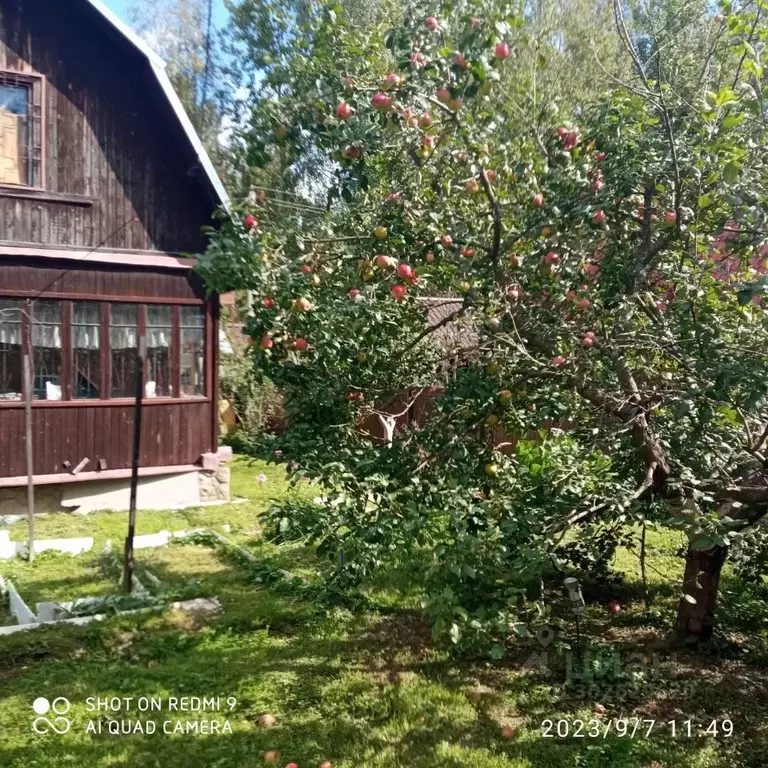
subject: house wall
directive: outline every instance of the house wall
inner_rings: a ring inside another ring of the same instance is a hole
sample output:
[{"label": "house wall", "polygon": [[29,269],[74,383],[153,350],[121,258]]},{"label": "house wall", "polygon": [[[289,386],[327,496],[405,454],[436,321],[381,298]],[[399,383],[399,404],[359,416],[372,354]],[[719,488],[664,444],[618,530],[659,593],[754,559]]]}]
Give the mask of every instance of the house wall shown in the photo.
[{"label": "house wall", "polygon": [[[218,298],[207,296],[201,280],[188,269],[157,268],[155,254],[194,254],[203,251],[207,241],[200,228],[208,224],[218,203],[210,182],[145,58],[87,3],[80,0],[1,0],[0,5],[0,78],[33,83],[31,100],[42,116],[42,177],[39,185],[0,184],[0,297],[60,299],[71,314],[70,300],[203,306],[206,310],[206,397],[165,399],[145,398],[140,463],[143,468],[182,467],[200,462],[201,455],[217,451],[217,350]],[[83,472],[125,470],[130,467],[134,404],[130,400],[71,401],[65,389],[63,401],[34,401],[32,419],[34,474],[46,483],[55,475],[66,475],[86,457],[90,461]],[[24,405],[20,400],[0,402],[0,490],[26,475]],[[131,266],[107,263],[110,255],[134,254],[147,260]],[[71,382],[71,371],[64,369],[61,381]],[[57,253],[68,253],[78,257],[58,260]]]},{"label": "house wall", "polygon": [[87,3],[71,0],[4,0],[0,5],[0,70],[43,76],[41,96],[44,122],[44,190],[22,189],[7,185],[0,188],[0,242],[9,242],[110,249],[197,253],[206,245],[199,228],[208,222],[216,205],[196,156],[182,135],[176,118],[152,75],[147,60],[124,41]]}]

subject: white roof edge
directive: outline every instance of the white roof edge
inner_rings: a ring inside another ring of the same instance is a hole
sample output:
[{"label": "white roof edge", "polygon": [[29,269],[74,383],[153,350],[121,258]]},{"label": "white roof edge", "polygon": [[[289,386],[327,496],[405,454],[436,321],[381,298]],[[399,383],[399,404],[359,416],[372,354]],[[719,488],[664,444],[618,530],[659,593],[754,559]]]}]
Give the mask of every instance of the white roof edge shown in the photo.
[{"label": "white roof edge", "polygon": [[165,62],[147,43],[100,0],[85,0],[98,12],[141,53],[146,57],[157,80],[179,121],[222,206],[229,211],[230,199],[201,141],[169,79],[165,69]]}]

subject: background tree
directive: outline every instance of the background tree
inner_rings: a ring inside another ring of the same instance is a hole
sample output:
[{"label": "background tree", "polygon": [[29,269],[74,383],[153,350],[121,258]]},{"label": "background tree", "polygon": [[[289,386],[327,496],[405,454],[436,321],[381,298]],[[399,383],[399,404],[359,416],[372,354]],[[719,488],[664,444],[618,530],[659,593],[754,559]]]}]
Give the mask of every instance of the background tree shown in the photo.
[{"label": "background tree", "polygon": [[[284,394],[291,430],[277,443],[282,458],[325,487],[329,498],[313,532],[320,551],[332,556],[340,582],[364,580],[384,564],[404,565],[423,588],[435,629],[460,644],[488,644],[498,655],[511,632],[524,632],[520,617],[546,600],[553,567],[569,568],[574,530],[582,547],[608,551],[646,520],[687,531],[690,543],[677,624],[680,638],[707,638],[711,633],[719,574],[729,547],[768,512],[766,361],[768,322],[761,295],[766,267],[764,115],[761,105],[761,19],[749,8],[729,15],[713,55],[736,79],[721,85],[703,68],[709,87],[695,99],[653,76],[617,1],[614,10],[630,73],[565,113],[549,102],[533,120],[519,105],[531,103],[530,79],[513,77],[529,49],[528,19],[511,3],[464,0],[443,7],[411,1],[393,26],[350,27],[337,5],[325,6],[301,46],[273,74],[276,92],[249,127],[246,156],[259,167],[281,152],[296,158],[319,152],[332,170],[326,203],[286,219],[253,208],[214,239],[200,269],[217,289],[246,288],[257,294],[262,308],[249,322],[256,368],[269,374]],[[394,396],[430,385],[442,388],[421,428],[404,428],[390,441],[372,443],[360,424]],[[455,374],[441,363],[453,352],[429,343],[440,325],[469,321],[474,339],[472,355]],[[423,298],[448,293],[458,298],[443,322],[427,324]],[[498,445],[500,426],[509,438]]]},{"label": "background tree", "polygon": [[134,0],[129,9],[129,18],[132,24],[166,62],[169,78],[173,86],[213,162],[220,168],[223,163],[223,150],[219,139],[222,129],[221,43],[213,19],[214,9],[213,0]]}]

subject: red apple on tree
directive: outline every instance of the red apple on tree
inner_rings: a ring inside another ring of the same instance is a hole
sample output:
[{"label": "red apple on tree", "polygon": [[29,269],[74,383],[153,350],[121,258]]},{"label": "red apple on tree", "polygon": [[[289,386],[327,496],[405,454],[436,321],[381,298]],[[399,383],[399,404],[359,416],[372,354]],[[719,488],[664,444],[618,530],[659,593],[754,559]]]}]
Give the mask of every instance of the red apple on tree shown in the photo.
[{"label": "red apple on tree", "polygon": [[606,218],[606,214],[603,210],[599,210],[595,212],[593,218],[593,222],[599,225],[605,222]]},{"label": "red apple on tree", "polygon": [[466,68],[467,64],[465,57],[462,53],[456,53],[453,61],[453,65],[460,68]]},{"label": "red apple on tree", "polygon": [[523,257],[517,254],[510,254],[509,261],[510,265],[514,268],[519,268],[523,266],[524,261]]},{"label": "red apple on tree", "polygon": [[431,16],[426,19],[425,24],[427,28],[431,31],[438,31],[440,28],[440,24],[438,18]]},{"label": "red apple on tree", "polygon": [[401,82],[401,78],[399,74],[395,73],[390,73],[385,77],[384,84],[385,88],[394,88],[399,86]]},{"label": "red apple on tree", "polygon": [[264,297],[261,301],[261,306],[266,309],[272,309],[275,305],[274,300],[270,297]]},{"label": "red apple on tree", "polygon": [[621,605],[616,601],[611,601],[608,605],[608,607],[609,611],[615,614],[618,614],[621,610]]},{"label": "red apple on tree", "polygon": [[266,334],[260,338],[260,347],[264,350],[273,348],[274,344],[273,340]]},{"label": "red apple on tree", "polygon": [[452,97],[451,91],[447,87],[443,87],[438,90],[437,94],[437,98],[441,103],[446,104],[451,101]]},{"label": "red apple on tree", "polygon": [[308,350],[309,344],[304,338],[299,337],[295,341],[293,345],[296,350],[303,351]]},{"label": "red apple on tree", "polygon": [[474,249],[468,246],[464,246],[461,250],[461,255],[465,258],[470,259],[474,257],[475,253]]},{"label": "red apple on tree", "polygon": [[453,240],[451,235],[442,235],[440,239],[441,245],[445,248],[450,248],[453,244]]},{"label": "red apple on tree", "polygon": [[429,251],[426,255],[426,262],[430,264],[434,262],[435,257],[433,252]]},{"label": "red apple on tree", "polygon": [[420,117],[418,121],[419,126],[424,129],[429,128],[432,124],[432,119],[430,113],[426,112]]},{"label": "red apple on tree", "polygon": [[309,311],[312,307],[311,303],[306,297],[302,297],[294,300],[293,304],[294,308],[298,311],[305,312]]},{"label": "red apple on tree", "polygon": [[347,121],[353,114],[353,110],[351,106],[346,102],[342,101],[337,105],[336,110],[336,115],[339,119]]},{"label": "red apple on tree", "polygon": [[542,207],[544,203],[544,197],[542,193],[536,193],[534,196],[532,201],[534,206],[538,207]]},{"label": "red apple on tree", "polygon": [[381,240],[386,239],[388,232],[386,227],[379,225],[374,230],[374,235],[376,238]]},{"label": "red apple on tree", "polygon": [[312,266],[308,264],[304,264],[301,268],[301,272],[304,274],[311,274],[313,270]]},{"label": "red apple on tree", "polygon": [[475,179],[471,179],[466,182],[465,186],[465,190],[469,193],[473,194],[478,192],[480,188],[478,181]]},{"label": "red apple on tree", "polygon": [[510,54],[510,49],[508,44],[504,42],[500,42],[495,45],[494,54],[497,59],[503,60],[509,58]]},{"label": "red apple on tree", "polygon": [[388,95],[382,92],[378,92],[371,98],[371,104],[374,109],[381,110],[388,110],[392,104],[392,98]]},{"label": "red apple on tree", "polygon": [[361,294],[360,290],[356,288],[353,288],[349,290],[348,295],[352,300],[356,300]]},{"label": "red apple on tree", "polygon": [[400,264],[397,269],[397,273],[400,278],[408,280],[412,279],[414,275],[414,271],[412,267],[407,264]]},{"label": "red apple on tree", "polygon": [[677,220],[677,215],[674,210],[670,210],[664,214],[665,222],[668,224],[675,224]]},{"label": "red apple on tree", "polygon": [[594,713],[598,715],[602,715],[606,714],[606,707],[599,703],[595,705],[593,709]]},{"label": "red apple on tree", "polygon": [[407,293],[407,286],[400,284],[395,284],[391,289],[391,293],[393,297],[397,302],[402,301],[406,297]]},{"label": "red apple on tree", "polygon": [[249,214],[243,217],[243,225],[246,230],[252,230],[258,226],[258,220],[253,214]]}]

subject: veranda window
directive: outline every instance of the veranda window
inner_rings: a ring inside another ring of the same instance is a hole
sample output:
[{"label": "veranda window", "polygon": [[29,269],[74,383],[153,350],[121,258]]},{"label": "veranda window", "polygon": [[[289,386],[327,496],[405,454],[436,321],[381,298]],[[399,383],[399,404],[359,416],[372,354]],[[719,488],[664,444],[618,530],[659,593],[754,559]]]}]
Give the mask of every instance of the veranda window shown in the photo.
[{"label": "veranda window", "polygon": [[204,337],[205,316],[203,307],[182,307],[180,320],[181,346],[181,395],[185,397],[196,396],[205,395]]},{"label": "veranda window", "polygon": [[72,314],[73,389],[72,394],[73,399],[99,399],[101,392],[101,305],[97,302],[74,302]]},{"label": "veranda window", "polygon": [[32,303],[32,314],[30,318],[34,365],[33,390],[33,398],[40,400],[62,400],[61,376],[62,370],[62,318],[61,303],[57,301],[38,300]]},{"label": "veranda window", "polygon": [[37,401],[58,401],[131,399],[135,396],[136,380],[137,345],[141,332],[146,336],[147,352],[143,381],[144,398],[203,397],[206,392],[205,350],[206,308],[201,305],[172,306],[160,304],[142,304],[36,299],[27,313],[25,299],[0,297],[0,401],[23,401],[22,371],[24,344],[32,342],[32,396]]},{"label": "veranda window", "polygon": [[22,300],[0,299],[0,401],[7,400],[22,400],[22,312],[23,304]]},{"label": "veranda window", "polygon": [[110,307],[110,333],[111,385],[110,398],[130,397],[135,395],[136,369],[136,350],[138,338],[138,318],[136,305],[122,304],[115,304]]}]

